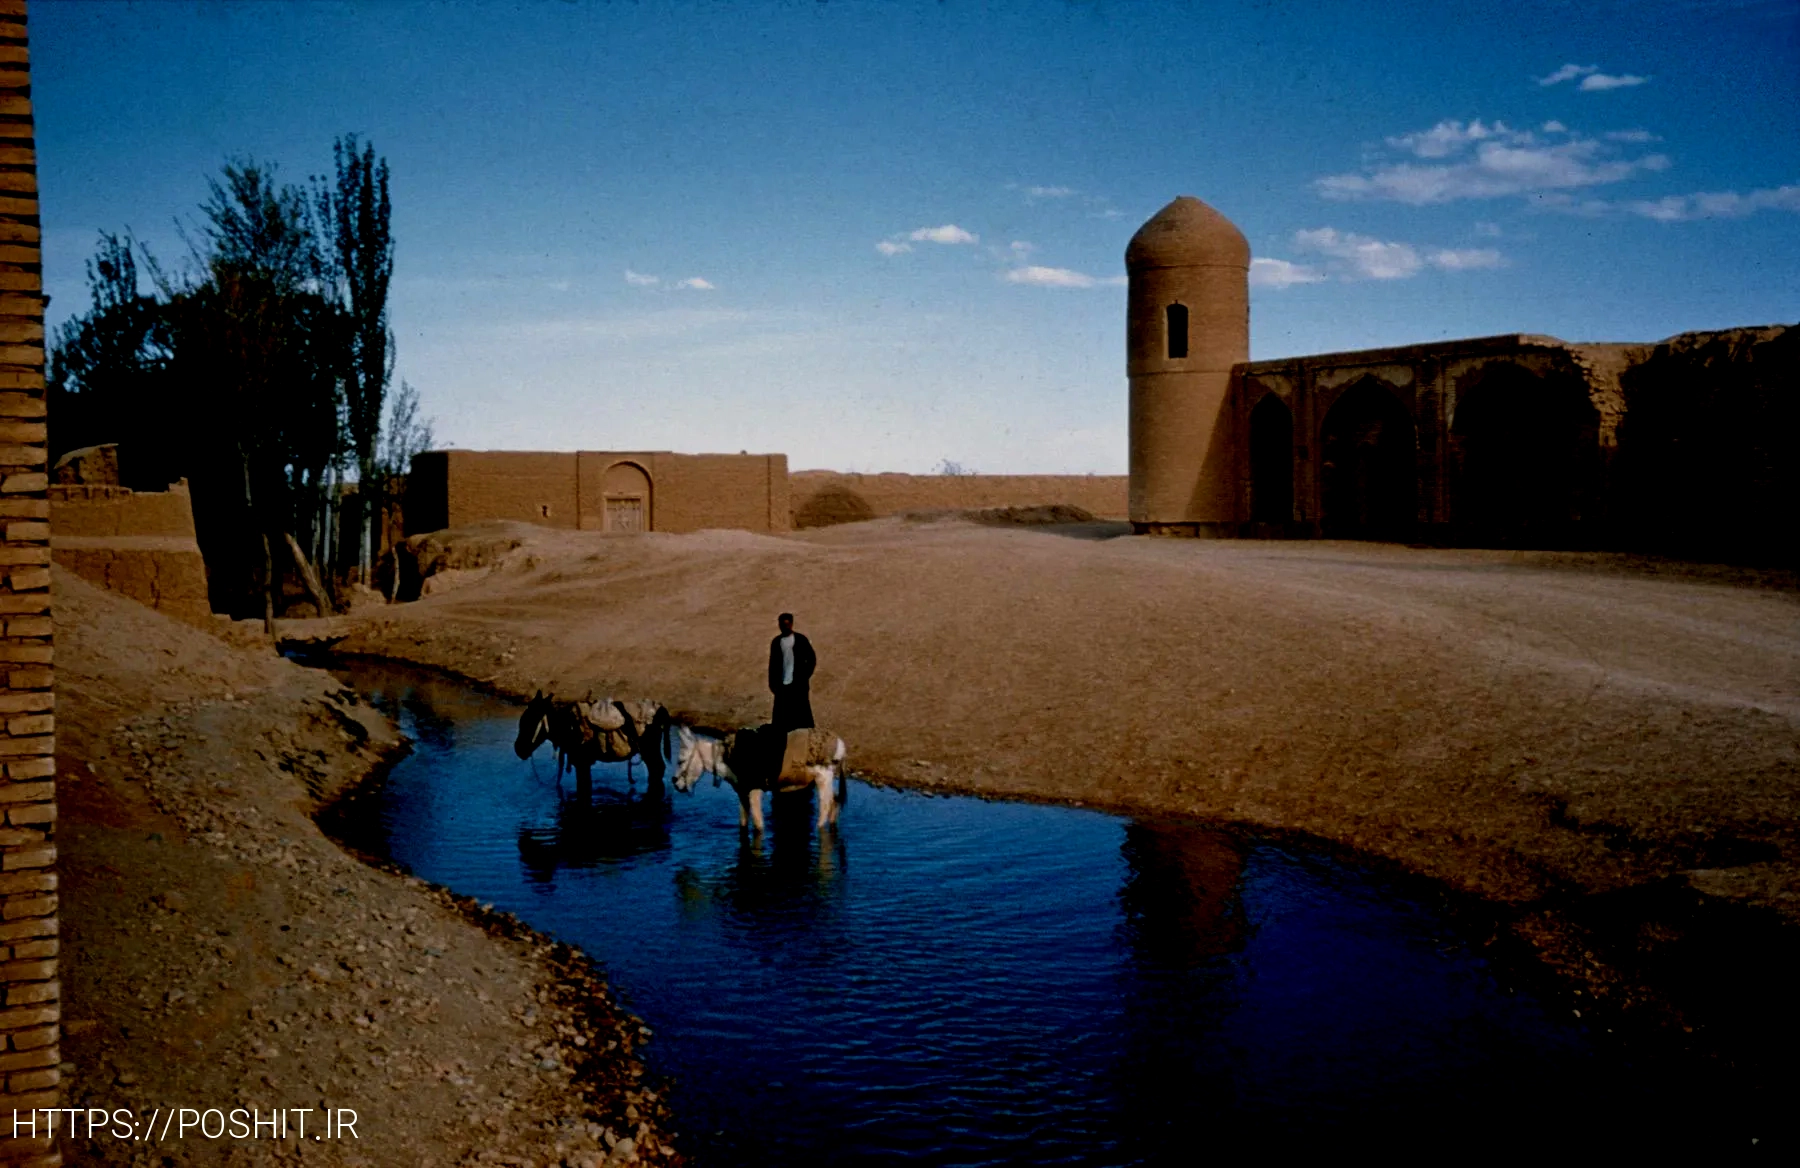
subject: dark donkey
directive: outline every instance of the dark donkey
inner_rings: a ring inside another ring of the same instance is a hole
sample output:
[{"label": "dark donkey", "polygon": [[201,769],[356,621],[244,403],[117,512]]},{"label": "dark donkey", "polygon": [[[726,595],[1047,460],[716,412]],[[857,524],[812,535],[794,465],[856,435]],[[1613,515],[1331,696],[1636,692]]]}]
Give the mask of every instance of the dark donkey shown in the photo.
[{"label": "dark donkey", "polygon": [[631,758],[639,758],[646,768],[650,793],[661,795],[673,723],[665,707],[650,700],[624,701],[558,700],[540,690],[527,705],[520,719],[514,752],[524,760],[547,740],[557,752],[557,774],[559,782],[565,765],[573,764],[579,790],[589,789],[593,763],[626,761],[629,779]]}]

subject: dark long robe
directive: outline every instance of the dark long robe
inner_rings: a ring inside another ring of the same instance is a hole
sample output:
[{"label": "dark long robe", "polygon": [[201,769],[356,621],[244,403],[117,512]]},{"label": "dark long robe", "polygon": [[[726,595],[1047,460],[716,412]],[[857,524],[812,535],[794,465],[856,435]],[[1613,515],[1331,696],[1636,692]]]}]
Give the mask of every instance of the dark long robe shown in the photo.
[{"label": "dark long robe", "polygon": [[810,679],[816,668],[816,655],[805,635],[797,632],[794,636],[794,667],[792,684],[783,685],[783,655],[779,635],[771,641],[769,667],[769,687],[774,696],[771,724],[783,733],[793,729],[812,728],[815,724],[810,702]]}]

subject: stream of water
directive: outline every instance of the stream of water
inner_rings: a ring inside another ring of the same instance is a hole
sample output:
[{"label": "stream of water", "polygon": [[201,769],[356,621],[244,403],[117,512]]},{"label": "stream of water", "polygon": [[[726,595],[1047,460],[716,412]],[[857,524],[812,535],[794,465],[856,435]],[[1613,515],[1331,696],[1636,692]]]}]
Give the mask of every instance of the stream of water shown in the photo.
[{"label": "stream of water", "polygon": [[1661,1122],[1650,1079],[1562,1003],[1539,998],[1486,958],[1479,914],[1453,913],[1420,888],[1245,833],[1075,809],[913,794],[854,782],[839,830],[821,840],[804,805],[779,808],[763,842],[742,839],[729,787],[646,801],[618,766],[597,768],[592,798],[579,800],[546,757],[521,763],[511,750],[519,709],[428,673],[354,662],[339,673],[395,717],[417,746],[380,784],[340,806],[327,825],[346,842],[504,910],[596,957],[629,1007],[653,1027],[652,1069],[671,1078],[681,1148],[698,1164],[1188,1164],[1219,1148],[1274,1148],[1297,1141],[1422,1146],[1453,1154],[1507,1145],[1556,1151],[1572,1136],[1606,1146]]}]

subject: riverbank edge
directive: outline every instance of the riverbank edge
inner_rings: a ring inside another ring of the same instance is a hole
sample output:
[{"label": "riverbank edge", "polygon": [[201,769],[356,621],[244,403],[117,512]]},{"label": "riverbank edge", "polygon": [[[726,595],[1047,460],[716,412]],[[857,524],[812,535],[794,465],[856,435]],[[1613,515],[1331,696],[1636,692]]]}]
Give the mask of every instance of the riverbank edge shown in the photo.
[{"label": "riverbank edge", "polygon": [[[852,768],[850,775],[873,786],[915,793],[1076,808],[1123,816],[1184,820],[1351,864],[1418,891],[1456,919],[1492,930],[1484,947],[1490,960],[1540,998],[1583,1019],[1603,1042],[1627,1044],[1650,1058],[1700,1058],[1725,1067],[1762,1066],[1781,1044],[1767,1029],[1768,1013],[1739,1006],[1719,1014],[1696,984],[1712,985],[1722,946],[1744,962],[1800,966],[1800,929],[1774,910],[1709,893],[1676,874],[1633,888],[1602,893],[1563,879],[1546,895],[1528,901],[1506,901],[1328,835],[1250,819],[1214,820],[1129,799],[1072,799],[1050,794],[991,787],[934,773],[928,781]],[[293,632],[283,643],[331,657],[393,664],[435,673],[481,692],[522,706],[531,696],[493,676],[478,677],[445,663],[390,652],[338,651],[356,618],[333,618],[333,631]],[[718,735],[736,727],[721,711],[670,704],[674,720],[700,733]],[[1775,1035],[1800,1034],[1800,1013],[1790,1006],[1787,1019],[1772,1028]],[[1655,953],[1643,952],[1644,937],[1656,937]]]},{"label": "riverbank edge", "polygon": [[674,1168],[686,1163],[674,1145],[678,1136],[667,1100],[668,1080],[651,1070],[640,1053],[651,1038],[643,1019],[626,1011],[612,990],[601,961],[577,947],[540,932],[514,914],[414,874],[400,864],[349,845],[328,828],[330,816],[349,813],[355,800],[384,784],[394,767],[412,754],[413,741],[402,736],[359,776],[336,785],[326,799],[318,800],[310,816],[326,840],[363,866],[404,882],[447,907],[490,938],[523,946],[542,975],[536,985],[539,1002],[561,1009],[577,1021],[572,1034],[559,1034],[555,1041],[562,1063],[573,1071],[568,1086],[589,1122],[600,1126],[608,1162],[633,1162],[646,1156]]},{"label": "riverbank edge", "polygon": [[[272,646],[226,645],[55,570],[58,609],[74,615],[58,687],[58,754],[64,983],[63,1103],[151,1113],[151,1104],[226,1108],[307,1102],[311,1092],[356,1105],[365,1126],[355,1142],[306,1146],[324,1165],[367,1166],[362,1140],[384,1138],[382,1101],[395,1101],[416,1119],[403,1148],[435,1162],[573,1168],[641,1162],[681,1164],[661,1090],[639,1053],[648,1035],[612,994],[598,966],[583,955],[467,898],[359,857],[322,829],[317,816],[390,770],[411,748],[392,721],[326,673],[276,658]],[[214,1143],[212,1137],[174,1146],[185,1163],[281,1161],[295,1149],[263,1141]],[[114,1131],[57,1134],[70,1159],[138,1163],[147,1150]]]}]

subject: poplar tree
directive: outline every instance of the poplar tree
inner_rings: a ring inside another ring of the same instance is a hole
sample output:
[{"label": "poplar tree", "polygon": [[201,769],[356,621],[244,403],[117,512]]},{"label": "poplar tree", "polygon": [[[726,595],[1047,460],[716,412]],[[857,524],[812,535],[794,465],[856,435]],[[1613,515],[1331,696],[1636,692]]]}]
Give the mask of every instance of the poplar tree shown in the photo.
[{"label": "poplar tree", "polygon": [[386,303],[393,270],[393,242],[390,227],[389,169],[385,158],[378,158],[372,144],[360,143],[355,134],[347,134],[334,142],[335,182],[320,191],[317,200],[321,218],[328,227],[332,249],[331,266],[340,301],[348,317],[348,350],[344,381],[345,418],[351,450],[357,468],[360,529],[359,568],[366,583],[371,569],[375,512],[385,487],[377,481],[381,471],[379,447],[386,397],[394,366],[394,347]]},{"label": "poplar tree", "polygon": [[48,365],[48,389],[59,452],[112,440],[116,432],[137,434],[144,442],[120,467],[126,486],[159,491],[181,474],[166,443],[171,424],[164,395],[172,342],[160,302],[142,291],[133,240],[103,231],[95,254],[85,265],[92,310],[62,323],[51,340]]},{"label": "poplar tree", "polygon": [[[282,545],[321,612],[329,607],[332,567],[341,473],[353,465],[359,481],[356,513],[345,518],[359,538],[358,566],[368,580],[376,519],[393,503],[393,488],[414,453],[432,440],[411,386],[389,395],[395,348],[386,304],[393,266],[388,167],[372,147],[347,134],[334,142],[335,175],[304,188],[278,182],[274,167],[245,158],[228,160],[193,221],[177,225],[190,253],[180,272],[170,274],[132,238],[104,233],[88,269],[92,309],[57,328],[49,356],[49,392],[59,398],[52,440],[59,451],[107,441],[121,443],[121,467],[130,485],[159,490],[182,475],[191,479],[197,532],[208,566],[215,608],[241,615],[254,604],[272,628],[278,585],[274,549]],[[145,270],[156,293],[138,289]]]},{"label": "poplar tree", "polygon": [[164,288],[174,342],[174,367],[198,414],[213,420],[218,437],[212,449],[196,452],[197,502],[226,512],[214,521],[214,547],[232,543],[226,499],[237,497],[254,551],[249,551],[266,625],[272,634],[278,578],[274,564],[274,544],[287,548],[321,611],[330,606],[292,532],[310,521],[327,470],[341,460],[346,329],[342,311],[327,293],[329,271],[305,192],[276,181],[274,169],[246,159],[226,164],[222,180],[209,180],[210,197],[201,207],[200,242],[190,244],[199,269],[184,285]]}]

